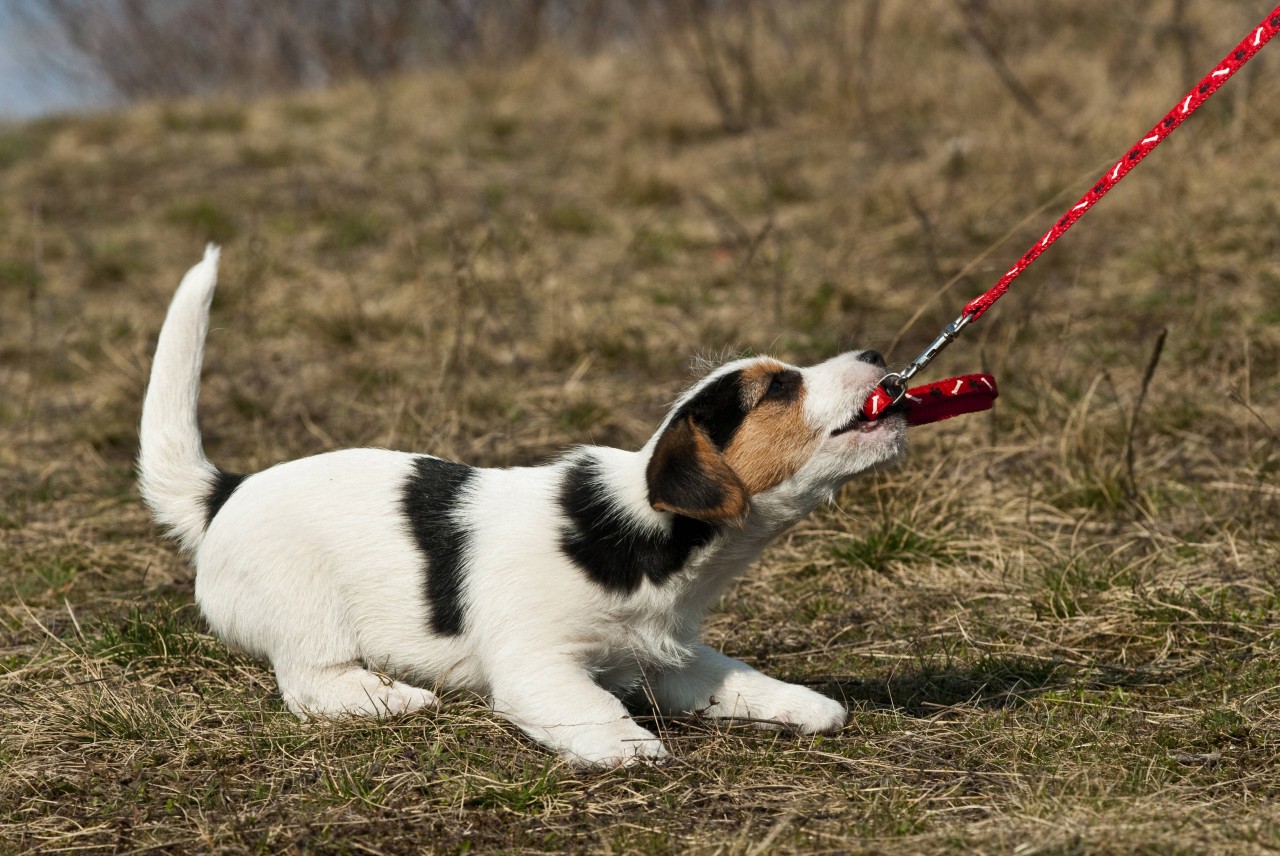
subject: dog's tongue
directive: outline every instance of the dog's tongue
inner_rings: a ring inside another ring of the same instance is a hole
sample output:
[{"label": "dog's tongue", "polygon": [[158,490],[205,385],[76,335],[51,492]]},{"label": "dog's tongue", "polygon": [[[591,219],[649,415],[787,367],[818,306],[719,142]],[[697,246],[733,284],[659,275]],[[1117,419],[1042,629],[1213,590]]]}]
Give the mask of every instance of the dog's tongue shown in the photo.
[{"label": "dog's tongue", "polygon": [[[923,425],[968,413],[990,409],[998,395],[998,390],[993,376],[988,374],[968,374],[912,388],[892,410],[905,409],[909,426]],[[865,402],[863,414],[868,421],[874,421],[891,408],[892,396],[879,386]]]}]

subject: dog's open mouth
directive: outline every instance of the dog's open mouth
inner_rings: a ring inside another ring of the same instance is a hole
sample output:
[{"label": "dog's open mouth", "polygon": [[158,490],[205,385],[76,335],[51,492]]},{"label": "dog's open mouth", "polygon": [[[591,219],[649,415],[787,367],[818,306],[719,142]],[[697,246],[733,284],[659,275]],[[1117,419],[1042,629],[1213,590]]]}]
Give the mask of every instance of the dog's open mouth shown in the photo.
[{"label": "dog's open mouth", "polygon": [[836,437],[856,429],[861,431],[868,432],[876,430],[882,425],[887,417],[896,414],[905,414],[908,409],[908,405],[904,397],[890,406],[875,420],[868,420],[860,408],[849,421],[831,432],[831,437]]}]

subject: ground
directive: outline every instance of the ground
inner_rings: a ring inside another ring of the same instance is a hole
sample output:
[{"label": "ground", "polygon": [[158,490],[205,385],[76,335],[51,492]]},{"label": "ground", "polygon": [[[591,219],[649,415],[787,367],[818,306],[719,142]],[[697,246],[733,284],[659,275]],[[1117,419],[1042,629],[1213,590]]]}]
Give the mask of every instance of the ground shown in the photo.
[{"label": "ground", "polygon": [[841,733],[819,739],[684,720],[651,721],[676,755],[669,766],[586,773],[553,760],[468,696],[386,723],[299,724],[282,706],[269,671],[210,637],[192,603],[192,572],[141,507],[132,473],[140,400],[167,298],[209,239],[225,245],[200,407],[207,454],[223,468],[251,472],[281,460],[359,444],[418,450],[490,466],[534,463],[581,441],[639,448],[691,375],[691,357],[753,351],[807,364],[857,344],[905,362],[996,277],[1266,11],[1247,3],[885,3],[873,32],[857,6],[802,4],[812,14],[756,27],[748,122],[708,98],[693,41],[617,47],[594,57],[544,53],[512,67],[443,70],[368,86],[255,100],[144,104],[116,114],[42,120],[0,134],[0,851],[812,853],[1262,853],[1280,849],[1280,480],[1280,108],[1280,48],[1270,47],[1029,270],[928,376],[991,370],[1003,389],[996,410],[914,430],[908,462],[857,481],[773,547],[710,617],[707,637],[729,654],[847,701],[852,721]]}]

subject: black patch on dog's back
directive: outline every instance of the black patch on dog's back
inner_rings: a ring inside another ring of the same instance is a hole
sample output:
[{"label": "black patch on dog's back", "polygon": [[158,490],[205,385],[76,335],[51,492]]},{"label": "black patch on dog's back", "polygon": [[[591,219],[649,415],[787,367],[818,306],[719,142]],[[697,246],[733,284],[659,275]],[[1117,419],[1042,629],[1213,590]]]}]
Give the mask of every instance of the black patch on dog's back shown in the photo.
[{"label": "black patch on dog's back", "polygon": [[430,607],[430,622],[432,630],[441,635],[457,636],[462,632],[464,615],[462,587],[465,570],[464,556],[471,534],[455,517],[454,511],[467,484],[474,476],[475,468],[466,465],[430,457],[417,457],[403,491],[402,508],[415,541],[425,560],[425,594]]},{"label": "black patch on dog's back", "polygon": [[203,498],[203,503],[205,507],[205,529],[207,530],[222,507],[248,475],[223,471],[219,469],[216,473],[212,484]]},{"label": "black patch on dog's back", "polygon": [[711,382],[677,410],[671,421],[672,423],[687,416],[692,416],[694,422],[703,428],[716,447],[723,452],[750,410],[743,401],[741,370],[736,370],[727,373]]},{"label": "black patch on dog's back", "polygon": [[560,488],[559,503],[571,524],[563,528],[560,541],[562,551],[580,567],[590,579],[610,590],[622,593],[633,593],[646,577],[657,586],[682,567],[693,550],[708,543],[715,535],[715,528],[707,523],[676,515],[670,533],[636,526],[616,500],[601,476],[599,462],[585,457],[570,466]]}]

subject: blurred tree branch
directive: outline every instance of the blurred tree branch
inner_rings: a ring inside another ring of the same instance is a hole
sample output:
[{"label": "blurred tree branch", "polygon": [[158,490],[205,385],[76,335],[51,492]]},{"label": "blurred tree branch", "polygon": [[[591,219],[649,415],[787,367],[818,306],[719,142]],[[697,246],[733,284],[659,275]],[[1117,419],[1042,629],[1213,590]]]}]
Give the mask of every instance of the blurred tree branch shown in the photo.
[{"label": "blurred tree branch", "polygon": [[178,96],[222,91],[245,94],[325,85],[351,78],[375,79],[425,65],[466,61],[508,61],[532,54],[549,41],[592,50],[609,39],[634,34],[643,3],[596,0],[274,0],[268,4],[252,0],[29,0],[20,10],[27,19],[56,26],[71,49],[89,61],[117,94],[126,99]]},{"label": "blurred tree branch", "polygon": [[147,0],[26,0],[18,14],[59,36],[48,48],[48,63],[91,67],[93,76],[125,101],[227,92],[241,95],[330,85],[350,79],[374,80],[424,66],[511,62],[549,48],[587,53],[618,41],[668,47],[709,98],[724,128],[733,133],[772,123],[788,99],[774,90],[783,79],[797,92],[815,92],[824,76],[824,60],[799,49],[817,38],[839,57],[844,90],[852,84],[865,115],[881,0],[449,0]]}]

